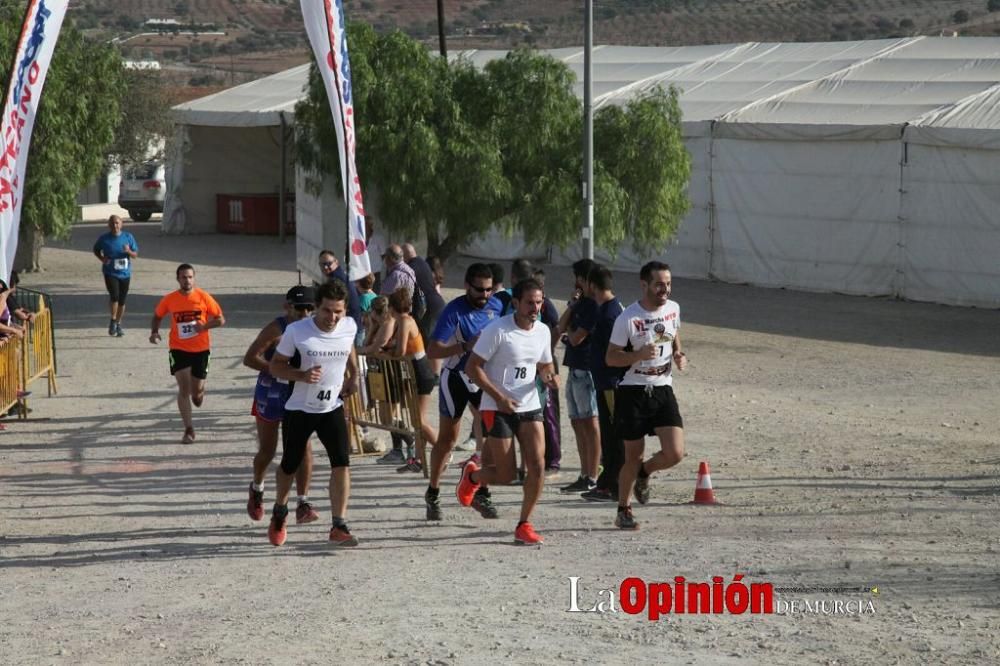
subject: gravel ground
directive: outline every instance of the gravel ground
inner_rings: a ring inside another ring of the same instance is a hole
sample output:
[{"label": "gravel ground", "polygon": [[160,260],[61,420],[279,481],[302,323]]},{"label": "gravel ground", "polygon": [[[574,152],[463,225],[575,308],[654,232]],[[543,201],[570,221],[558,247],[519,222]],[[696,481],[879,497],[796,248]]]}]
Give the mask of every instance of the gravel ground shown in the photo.
[{"label": "gravel ground", "polygon": [[[127,225],[141,243],[122,340],[106,336],[106,302],[97,262],[88,251],[103,225],[78,225],[71,240],[43,250],[44,272],[25,276],[22,284],[54,294],[60,393],[48,399],[36,383],[31,418],[0,433],[0,663],[498,663],[779,663],[996,663],[1000,658],[1000,530],[997,526],[1000,460],[1000,345],[998,312],[677,280],[673,298],[680,303],[689,368],[675,383],[686,426],[688,457],[678,467],[653,477],[651,504],[636,509],[642,530],[624,534],[613,528],[614,507],[561,496],[552,482],[536,511],[535,525],[547,539],[543,548],[514,547],[512,534],[521,492],[517,487],[495,488],[502,519],[487,523],[452,499],[453,469],[443,486],[444,522],[424,522],[422,478],[356,459],[350,519],[362,547],[338,553],[328,547],[327,462],[318,456],[312,495],[323,521],[291,529],[285,547],[270,547],[265,524],[250,521],[243,506],[256,439],[249,411],[254,376],[239,361],[257,330],[279,311],[284,291],[295,282],[294,247],[271,238],[215,236],[165,237],[152,223]],[[206,404],[196,415],[198,444],[184,447],[164,348],[147,343],[149,314],[160,296],[175,286],[173,268],[184,260],[198,268],[198,283],[219,298],[229,323],[216,333]],[[777,598],[799,610],[772,614],[666,614],[658,620],[608,609],[606,589],[617,589],[625,578],[730,583],[738,573],[750,582],[810,590],[782,592]],[[689,506],[700,460],[710,461],[719,507]],[[578,460],[569,423],[564,421],[563,484],[576,476]],[[568,269],[548,268],[550,292],[560,304],[569,290]],[[823,601],[851,601],[861,614],[802,611]],[[604,600],[604,613],[571,612],[570,577],[578,577],[577,600],[581,612]],[[637,277],[619,274],[619,296],[636,297]],[[449,264],[449,285],[458,288],[466,259]]]}]

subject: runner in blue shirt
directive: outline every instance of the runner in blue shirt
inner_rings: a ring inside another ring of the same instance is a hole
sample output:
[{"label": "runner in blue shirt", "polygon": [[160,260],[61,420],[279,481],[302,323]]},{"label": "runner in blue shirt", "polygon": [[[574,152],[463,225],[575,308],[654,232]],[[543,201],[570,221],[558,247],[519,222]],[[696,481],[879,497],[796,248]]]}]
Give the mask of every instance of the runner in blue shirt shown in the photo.
[{"label": "runner in blue shirt", "polygon": [[[493,277],[488,265],[476,262],[467,268],[465,279],[466,294],[450,302],[441,313],[428,345],[427,353],[430,358],[444,359],[439,385],[439,402],[440,424],[438,439],[433,446],[430,467],[430,481],[425,497],[428,520],[441,520],[439,493],[440,480],[459,435],[462,416],[467,406],[471,407],[474,419],[480,418],[478,408],[482,390],[473,383],[464,372],[465,365],[481,331],[500,316],[502,305],[492,294],[493,290]],[[481,487],[471,504],[486,518],[497,518],[496,510],[491,501],[488,488]]]},{"label": "runner in blue shirt", "polygon": [[93,248],[93,253],[102,263],[102,270],[106,287],[110,297],[110,317],[108,335],[122,337],[124,333],[121,324],[125,309],[125,304],[130,284],[132,260],[138,256],[138,244],[132,234],[122,229],[123,223],[119,216],[113,214],[108,221],[109,232],[99,237]]}]

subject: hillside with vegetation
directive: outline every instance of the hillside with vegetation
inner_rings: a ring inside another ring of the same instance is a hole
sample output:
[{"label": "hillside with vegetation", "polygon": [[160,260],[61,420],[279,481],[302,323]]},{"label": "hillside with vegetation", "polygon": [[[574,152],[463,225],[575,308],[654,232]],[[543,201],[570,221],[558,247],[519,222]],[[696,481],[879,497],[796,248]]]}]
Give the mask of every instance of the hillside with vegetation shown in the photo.
[{"label": "hillside with vegetation", "polygon": [[[755,41],[826,41],[872,39],[916,35],[1000,35],[1000,0],[594,0],[596,44],[677,45]],[[116,41],[129,59],[158,59],[178,86],[195,87],[231,85],[307,61],[309,53],[299,11],[299,0],[115,0],[82,0],[71,4],[69,17],[85,32],[98,38]],[[444,0],[448,49],[499,48],[526,45],[549,48],[582,44],[583,1],[573,0]],[[380,32],[398,28],[437,47],[437,0],[344,0],[347,19],[370,23]]]}]

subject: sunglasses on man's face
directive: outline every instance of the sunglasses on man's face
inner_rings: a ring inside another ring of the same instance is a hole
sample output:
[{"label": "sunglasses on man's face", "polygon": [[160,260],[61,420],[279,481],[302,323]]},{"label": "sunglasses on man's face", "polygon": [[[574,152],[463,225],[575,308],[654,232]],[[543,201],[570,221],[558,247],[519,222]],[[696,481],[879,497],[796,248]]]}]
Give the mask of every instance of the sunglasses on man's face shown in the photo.
[{"label": "sunglasses on man's face", "polygon": [[334,262],[320,262],[321,267],[330,267],[334,265]]},{"label": "sunglasses on man's face", "polygon": [[312,312],[315,308],[311,305],[294,305],[294,309],[300,312]]},{"label": "sunglasses on man's face", "polygon": [[468,285],[476,292],[485,294],[493,291],[492,285],[487,287],[482,287],[475,285]]}]

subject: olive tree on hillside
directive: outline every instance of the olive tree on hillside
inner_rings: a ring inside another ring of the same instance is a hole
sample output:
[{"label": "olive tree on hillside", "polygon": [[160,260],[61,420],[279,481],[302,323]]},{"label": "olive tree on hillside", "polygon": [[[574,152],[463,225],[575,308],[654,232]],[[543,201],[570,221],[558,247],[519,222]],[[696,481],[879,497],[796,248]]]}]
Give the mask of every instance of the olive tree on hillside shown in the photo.
[{"label": "olive tree on hillside", "polygon": [[[578,241],[581,223],[582,107],[573,93],[574,74],[562,63],[531,50],[517,50],[478,69],[463,59],[448,63],[399,31],[378,36],[370,26],[354,24],[349,29],[358,151],[357,164],[366,196],[386,228],[412,237],[425,232],[431,253],[447,258],[472,238],[495,226],[522,233],[527,241],[563,247]],[[688,206],[686,191],[691,162],[680,140],[680,114],[675,91],[656,90],[621,107],[601,109],[595,120],[596,245],[614,252],[629,238],[635,248],[655,253],[671,238]],[[307,98],[296,107],[298,162],[309,171],[339,177],[337,142],[322,80],[314,64],[310,74]]]},{"label": "olive tree on hillside", "polygon": [[[38,268],[40,250],[46,236],[66,237],[76,216],[76,198],[79,192],[99,175],[105,163],[106,150],[112,142],[119,123],[120,101],[124,90],[122,61],[117,51],[107,45],[87,40],[70,23],[64,23],[42,96],[29,153],[15,269],[30,270]],[[5,89],[11,68],[11,60],[23,12],[18,3],[0,5],[0,76]]]}]

